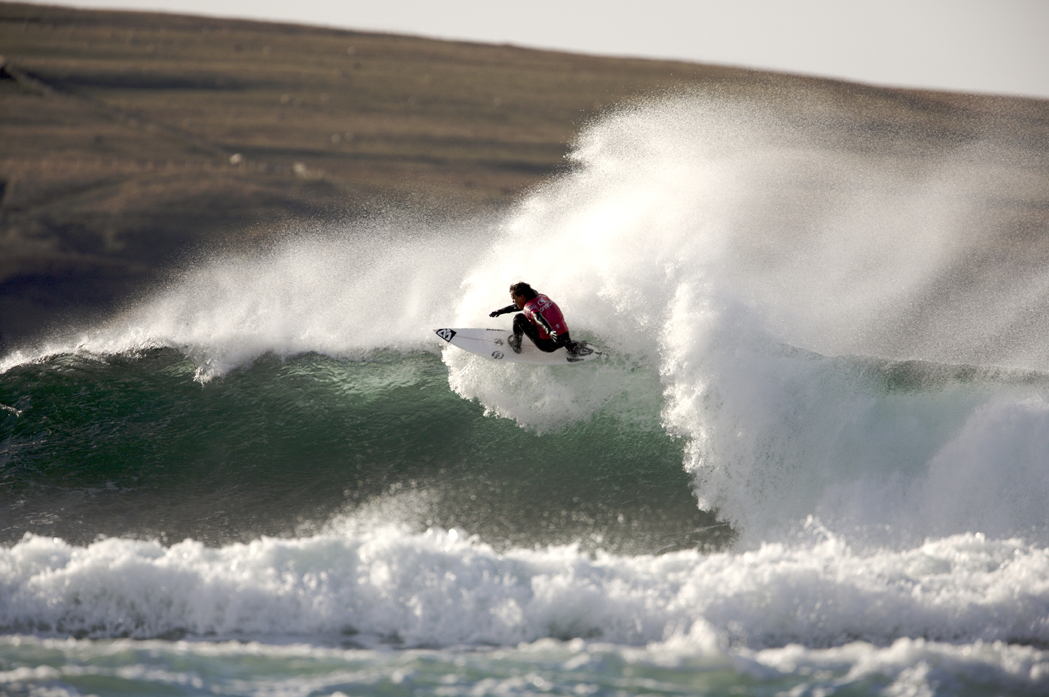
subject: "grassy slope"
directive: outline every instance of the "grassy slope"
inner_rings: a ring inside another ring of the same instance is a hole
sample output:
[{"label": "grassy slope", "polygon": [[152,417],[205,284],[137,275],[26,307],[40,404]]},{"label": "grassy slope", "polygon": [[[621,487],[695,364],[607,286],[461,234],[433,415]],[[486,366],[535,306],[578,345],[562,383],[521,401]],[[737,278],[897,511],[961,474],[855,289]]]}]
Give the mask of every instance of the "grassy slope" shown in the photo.
[{"label": "grassy slope", "polygon": [[[0,2],[0,41],[6,63],[0,81],[0,333],[16,339],[73,314],[106,308],[138,286],[155,279],[187,252],[205,246],[250,244],[294,219],[358,215],[391,202],[456,211],[503,204],[560,168],[576,132],[604,107],[671,89],[696,89],[730,99],[755,99],[794,118],[820,122],[828,147],[871,148],[918,158],[926,148],[969,138],[1006,138],[1015,149],[1049,154],[1049,102],[877,89],[846,83],[683,63],[608,58],[285,25],[144,13],[85,11]],[[1002,194],[1012,198],[1020,232],[1046,231],[1048,164]]]}]

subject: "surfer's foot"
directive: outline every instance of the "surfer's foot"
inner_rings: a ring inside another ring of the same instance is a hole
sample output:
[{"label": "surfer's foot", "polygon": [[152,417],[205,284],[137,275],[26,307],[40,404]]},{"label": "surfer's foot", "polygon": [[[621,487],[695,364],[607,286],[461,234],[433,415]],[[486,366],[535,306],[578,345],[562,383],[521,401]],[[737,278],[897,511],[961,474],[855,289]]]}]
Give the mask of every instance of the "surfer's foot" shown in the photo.
[{"label": "surfer's foot", "polygon": [[566,346],[567,358],[568,362],[576,362],[584,360],[582,357],[590,353],[586,346],[586,341],[580,342],[572,342]]},{"label": "surfer's foot", "polygon": [[578,342],[574,342],[570,345],[566,347],[567,353],[567,358],[568,362],[577,362],[585,360],[584,357],[593,353],[593,349],[589,348],[586,341],[582,341]]},{"label": "surfer's foot", "polygon": [[517,335],[511,335],[508,339],[508,343],[509,345],[515,353],[521,353],[521,345],[522,337]]}]

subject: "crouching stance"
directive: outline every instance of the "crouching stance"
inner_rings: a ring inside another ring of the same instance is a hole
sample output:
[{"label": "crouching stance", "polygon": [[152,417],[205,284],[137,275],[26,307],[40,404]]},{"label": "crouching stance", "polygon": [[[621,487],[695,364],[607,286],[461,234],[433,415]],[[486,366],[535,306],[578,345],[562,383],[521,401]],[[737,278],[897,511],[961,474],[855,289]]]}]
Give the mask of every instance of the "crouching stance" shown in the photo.
[{"label": "crouching stance", "polygon": [[511,348],[517,353],[521,352],[522,335],[526,335],[541,351],[552,352],[564,346],[570,354],[577,354],[580,344],[571,340],[567,324],[559,308],[548,296],[538,293],[526,283],[519,282],[510,286],[510,293],[512,304],[490,313],[490,317],[496,317],[502,314],[514,312],[522,313],[514,318],[513,327],[513,335],[509,341]]}]

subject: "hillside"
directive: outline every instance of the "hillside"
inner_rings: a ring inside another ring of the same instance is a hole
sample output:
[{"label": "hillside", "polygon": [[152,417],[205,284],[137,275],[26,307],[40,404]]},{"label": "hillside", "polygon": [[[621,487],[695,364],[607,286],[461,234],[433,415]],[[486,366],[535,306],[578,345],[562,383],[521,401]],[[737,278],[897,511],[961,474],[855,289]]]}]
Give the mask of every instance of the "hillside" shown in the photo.
[{"label": "hillside", "polygon": [[[565,166],[565,156],[581,126],[605,109],[640,97],[681,89],[708,91],[729,99],[759,99],[771,108],[798,109],[798,95],[816,95],[824,113],[798,113],[798,118],[821,119],[827,130],[827,147],[881,147],[919,153],[929,142],[978,137],[1009,138],[1017,147],[1049,154],[1049,102],[882,89],[833,81],[676,62],[608,58],[319,28],[150,13],[88,11],[0,2],[0,280],[0,332],[10,346],[58,322],[108,310],[200,249],[256,244],[297,220],[348,220],[385,207],[406,205],[448,216],[506,204]],[[1034,185],[1018,195],[1022,231],[1048,230],[1049,191]],[[1034,181],[1049,181],[1048,167],[1031,175]]]}]

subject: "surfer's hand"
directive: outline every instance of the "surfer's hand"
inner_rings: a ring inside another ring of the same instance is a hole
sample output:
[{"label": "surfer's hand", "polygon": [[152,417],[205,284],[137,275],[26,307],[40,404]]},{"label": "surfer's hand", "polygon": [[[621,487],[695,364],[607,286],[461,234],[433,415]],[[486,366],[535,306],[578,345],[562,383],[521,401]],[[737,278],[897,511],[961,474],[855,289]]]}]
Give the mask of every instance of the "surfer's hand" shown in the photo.
[{"label": "surfer's hand", "polygon": [[493,318],[499,316],[500,313],[499,310],[495,310],[497,311],[493,311],[488,315]]},{"label": "surfer's hand", "polygon": [[552,340],[556,342],[558,338],[557,332],[551,329],[548,333],[551,340]]}]

